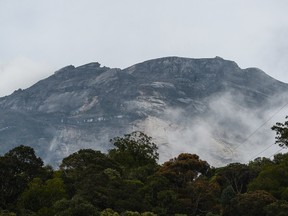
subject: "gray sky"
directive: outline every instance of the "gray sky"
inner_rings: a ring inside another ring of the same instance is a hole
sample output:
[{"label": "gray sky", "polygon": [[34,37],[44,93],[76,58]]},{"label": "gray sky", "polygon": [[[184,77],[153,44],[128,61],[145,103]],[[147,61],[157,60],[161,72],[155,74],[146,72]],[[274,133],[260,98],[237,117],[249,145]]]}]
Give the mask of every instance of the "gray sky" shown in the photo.
[{"label": "gray sky", "polygon": [[226,59],[233,60],[242,68],[251,67],[257,67],[263,70],[271,76],[284,82],[288,82],[288,0],[282,0],[172,0],[60,0],[0,0],[0,97],[12,93],[15,89],[28,87],[37,81],[50,75],[56,70],[70,64],[77,66],[94,61],[106,66],[124,68],[136,63],[150,59],[167,56],[179,56],[196,58],[220,56]]}]

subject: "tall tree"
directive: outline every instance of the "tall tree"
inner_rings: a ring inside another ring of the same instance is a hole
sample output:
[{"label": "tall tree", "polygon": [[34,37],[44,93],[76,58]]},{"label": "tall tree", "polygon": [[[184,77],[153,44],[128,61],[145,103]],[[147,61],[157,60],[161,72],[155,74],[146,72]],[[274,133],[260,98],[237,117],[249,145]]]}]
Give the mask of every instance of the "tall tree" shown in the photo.
[{"label": "tall tree", "polygon": [[70,197],[77,195],[81,196],[96,206],[100,208],[106,208],[107,206],[108,191],[109,187],[107,186],[114,175],[116,177],[121,174],[121,170],[116,162],[109,158],[104,154],[99,151],[97,151],[90,149],[83,149],[65,158],[60,166],[60,169]]},{"label": "tall tree", "polygon": [[223,214],[223,216],[232,216],[230,215],[237,216],[261,216],[266,215],[265,212],[265,207],[272,203],[276,201],[276,200],[272,195],[265,191],[255,191],[242,194],[237,194],[236,197],[231,200],[231,207],[228,209],[224,209],[226,210]]},{"label": "tall tree", "polygon": [[111,140],[116,149],[109,150],[109,156],[118,162],[126,167],[132,168],[135,167],[139,167],[144,166],[148,164],[156,164],[159,156],[158,151],[157,153],[158,148],[154,142],[152,142],[152,138],[141,132],[137,131],[124,135],[124,137],[117,137]]},{"label": "tall tree", "polygon": [[163,165],[159,170],[158,172],[159,174],[164,176],[168,179],[173,183],[174,183],[176,187],[185,187],[186,184],[192,182],[197,179],[200,175],[205,175],[209,173],[210,168],[209,164],[205,161],[201,160],[198,155],[195,154],[183,153],[177,157],[166,162]]},{"label": "tall tree", "polygon": [[250,181],[256,177],[257,175],[257,171],[247,165],[238,163],[232,163],[224,167],[216,169],[216,179],[219,184],[223,189],[231,185],[236,193],[244,193],[247,191],[247,187]]},{"label": "tall tree", "polygon": [[19,195],[24,191],[29,181],[36,177],[43,175],[44,170],[43,166],[43,162],[40,158],[36,156],[33,148],[26,146],[20,146],[15,148],[11,150],[2,157],[0,157],[0,208],[6,208],[10,205],[15,204]]},{"label": "tall tree", "polygon": [[266,216],[287,216],[288,214],[288,202],[286,201],[281,200],[277,200],[277,201],[272,203],[264,208],[266,213]]},{"label": "tall tree", "polygon": [[24,209],[29,210],[35,212],[41,211],[41,210],[52,207],[55,202],[64,198],[68,195],[66,195],[65,187],[64,183],[62,179],[56,176],[52,179],[50,179],[44,182],[39,178],[35,178],[29,183],[28,187],[21,195],[18,202],[18,206]]},{"label": "tall tree", "polygon": [[[197,214],[201,215],[208,213],[207,208],[214,209],[215,200],[215,196],[219,190],[216,183],[209,183],[206,178],[209,174],[211,169],[209,164],[205,161],[201,160],[197,154],[182,153],[177,157],[166,162],[162,165],[157,173],[162,176],[166,177],[170,182],[171,186],[177,194],[177,202],[173,202],[175,213],[179,212],[191,215],[195,215]],[[171,210],[172,208],[168,209]]]},{"label": "tall tree", "polygon": [[288,167],[288,154],[279,154],[275,156],[273,161],[274,163],[268,166],[263,167],[261,171],[257,177],[250,183],[248,187],[250,191],[259,190],[264,190],[270,193],[274,196],[279,199],[283,199],[287,201],[288,201],[288,171],[287,173]]},{"label": "tall tree", "polygon": [[[275,143],[282,147],[287,147],[288,145],[288,121],[283,122],[285,123],[281,123],[277,122],[276,125],[274,125],[271,129],[275,131],[276,131],[276,136],[275,140],[276,139]],[[288,116],[286,116],[286,119],[288,119]]]}]

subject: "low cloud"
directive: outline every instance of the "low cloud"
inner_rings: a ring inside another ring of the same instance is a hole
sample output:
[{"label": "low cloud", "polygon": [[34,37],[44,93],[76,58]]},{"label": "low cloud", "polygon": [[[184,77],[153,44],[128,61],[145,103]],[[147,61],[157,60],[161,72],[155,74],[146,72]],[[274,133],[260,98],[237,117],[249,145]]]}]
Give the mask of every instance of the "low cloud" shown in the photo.
[{"label": "low cloud", "polygon": [[200,158],[206,160],[213,166],[221,166],[228,163],[235,162],[246,163],[258,157],[269,157],[281,149],[281,148],[274,144],[275,138],[275,132],[270,129],[277,121],[284,122],[284,118],[287,113],[288,105],[285,109],[281,109],[288,98],[287,94],[271,98],[270,102],[264,107],[258,107],[248,108],[244,100],[244,96],[226,93],[213,98],[210,102],[206,104],[206,110],[196,116],[190,116],[185,109],[168,109],[162,118],[150,117],[143,122],[139,123],[139,128],[143,130],[155,139],[155,142],[159,144],[160,160],[160,164],[174,157],[183,152],[194,153],[198,154]]},{"label": "low cloud", "polygon": [[0,97],[8,95],[12,93],[16,90],[20,88],[24,89],[32,85],[36,82],[48,76],[49,73],[53,70],[48,66],[46,64],[33,61],[27,58],[17,58],[4,63],[0,63]]}]

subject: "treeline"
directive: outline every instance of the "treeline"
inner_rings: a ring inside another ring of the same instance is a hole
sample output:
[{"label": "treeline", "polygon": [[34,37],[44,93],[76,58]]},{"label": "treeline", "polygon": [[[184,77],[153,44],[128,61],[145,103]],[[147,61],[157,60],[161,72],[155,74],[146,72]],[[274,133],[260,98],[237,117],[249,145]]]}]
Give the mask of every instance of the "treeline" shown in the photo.
[{"label": "treeline", "polygon": [[158,157],[157,146],[152,142],[151,138],[140,132],[134,132],[123,137],[116,137],[112,141],[115,147],[106,153],[89,149],[83,149],[63,159],[59,169],[54,170],[49,166],[44,166],[43,161],[37,156],[31,147],[21,146],[14,148],[0,158],[0,216],[24,215],[39,216],[99,216],[115,216],[119,215],[126,216],[140,215],[144,216],[165,215],[214,216],[218,215],[229,216],[273,216],[288,215],[288,154],[277,154],[272,161],[268,158],[258,158],[248,164],[233,163],[224,167],[214,168],[194,154],[183,153],[161,165],[157,164]]}]

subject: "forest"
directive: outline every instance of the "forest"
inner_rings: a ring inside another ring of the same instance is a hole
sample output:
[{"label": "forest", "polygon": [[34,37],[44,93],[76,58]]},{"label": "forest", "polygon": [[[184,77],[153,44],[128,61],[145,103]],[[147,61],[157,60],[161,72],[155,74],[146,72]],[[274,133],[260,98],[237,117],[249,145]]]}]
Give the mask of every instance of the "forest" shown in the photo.
[{"label": "forest", "polygon": [[[157,147],[150,137],[141,132],[134,132],[123,137],[117,137],[111,140],[114,148],[105,153],[90,149],[82,149],[64,158],[57,170],[43,163],[42,159],[37,157],[33,148],[26,146],[18,146],[0,157],[0,216],[53,216],[148,216],[198,216],[281,216],[288,215],[288,154],[276,154],[273,159],[267,158],[257,158],[247,164],[232,163],[222,167],[213,167],[193,153],[183,153],[161,165],[157,163],[159,154]],[[288,146],[288,120],[284,123],[278,123],[271,128],[277,133],[275,143],[283,147]]]}]

